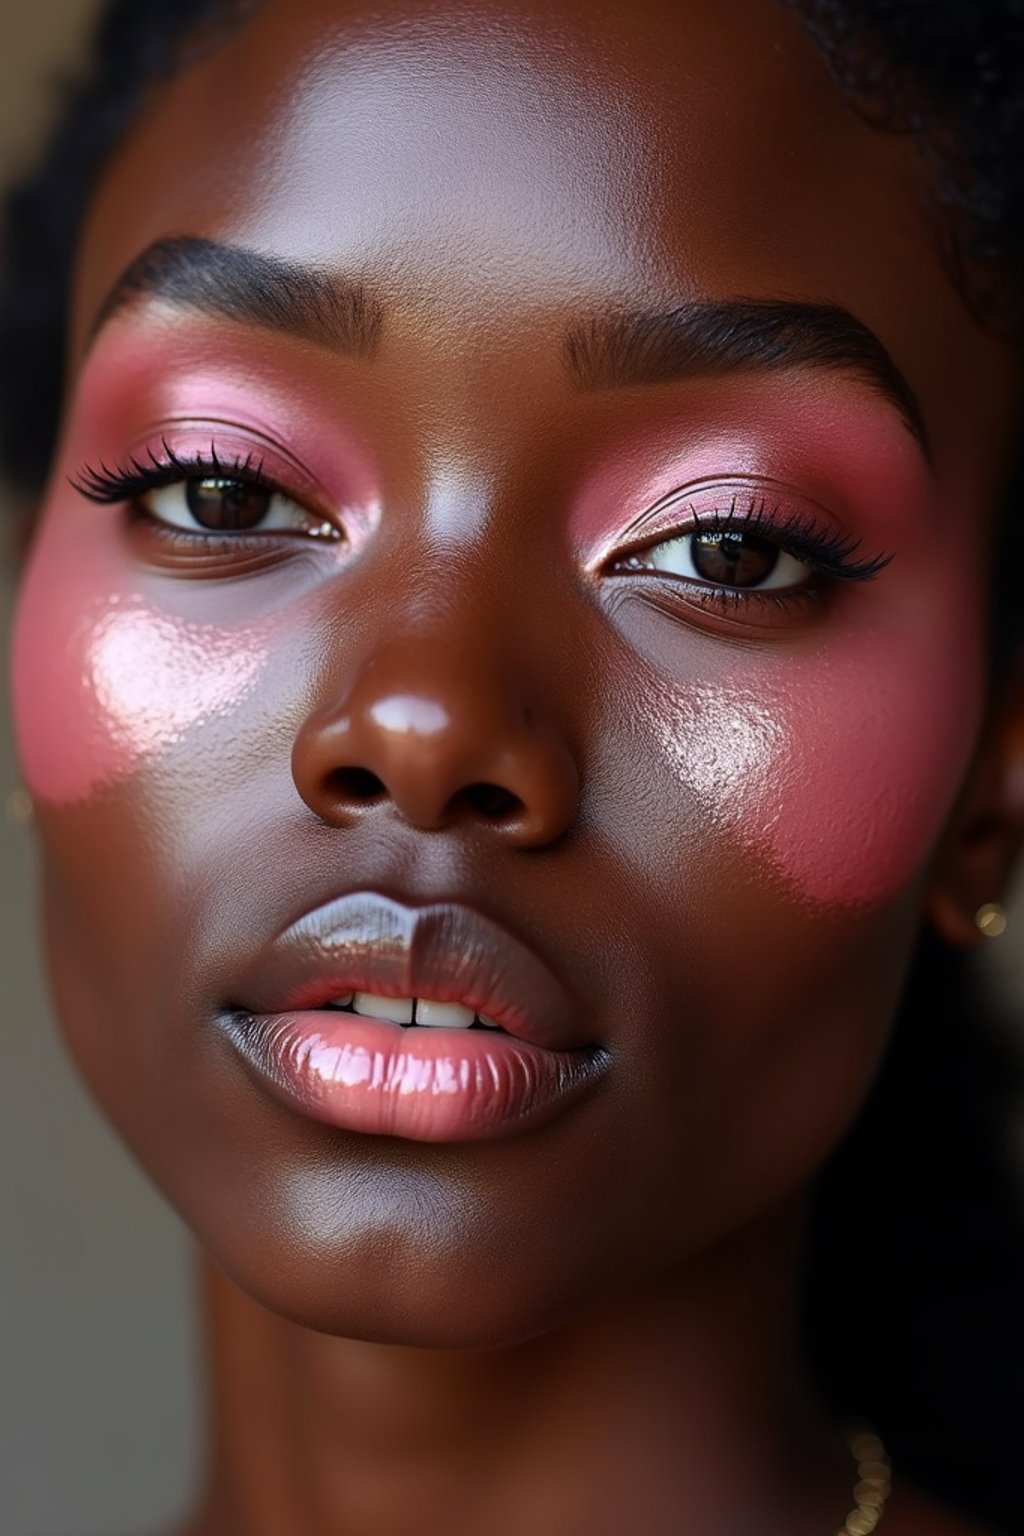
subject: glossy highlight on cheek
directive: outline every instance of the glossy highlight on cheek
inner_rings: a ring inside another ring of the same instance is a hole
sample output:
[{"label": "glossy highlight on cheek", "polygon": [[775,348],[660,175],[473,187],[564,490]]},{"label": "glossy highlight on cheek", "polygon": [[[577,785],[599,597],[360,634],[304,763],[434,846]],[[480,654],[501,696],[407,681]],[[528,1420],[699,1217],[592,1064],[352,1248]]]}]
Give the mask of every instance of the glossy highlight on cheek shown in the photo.
[{"label": "glossy highlight on cheek", "polygon": [[198,724],[234,708],[250,690],[268,657],[262,640],[250,632],[228,634],[211,626],[186,625],[139,607],[111,615],[95,636],[90,659],[92,684],[98,704],[116,736],[137,761],[162,750]]},{"label": "glossy highlight on cheek", "polygon": [[785,732],[759,697],[744,688],[695,687],[683,692],[661,685],[648,700],[651,728],[658,739],[662,753],[701,804],[712,824],[730,826],[738,818],[742,821],[752,797],[761,802],[769,795],[774,772],[786,745]]},{"label": "glossy highlight on cheek", "polygon": [[198,727],[235,709],[256,683],[268,658],[267,640],[259,628],[230,628],[192,623],[155,611],[136,596],[108,595],[104,602],[75,608],[71,592],[63,612],[45,600],[45,576],[39,566],[25,588],[14,635],[12,684],[17,743],[26,783],[36,799],[58,805],[78,803],[128,777]]},{"label": "glossy highlight on cheek", "polygon": [[705,820],[726,832],[800,898],[828,907],[872,905],[891,899],[924,863],[947,815],[969,755],[980,710],[980,688],[972,684],[972,664],[981,676],[980,663],[968,645],[944,658],[908,654],[897,668],[885,648],[836,644],[826,657],[791,657],[748,678],[677,687],[662,679],[644,696],[647,725],[671,771]]}]

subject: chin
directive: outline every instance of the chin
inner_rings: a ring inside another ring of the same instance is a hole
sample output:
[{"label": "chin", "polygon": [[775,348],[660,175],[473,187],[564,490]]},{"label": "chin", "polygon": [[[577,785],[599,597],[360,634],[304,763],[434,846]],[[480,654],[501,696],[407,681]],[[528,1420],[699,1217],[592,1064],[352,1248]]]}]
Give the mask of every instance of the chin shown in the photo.
[{"label": "chin", "polygon": [[524,1201],[510,1202],[508,1190],[489,1189],[461,1175],[446,1156],[405,1158],[393,1144],[377,1144],[378,1161],[345,1166],[327,1161],[263,1163],[245,1182],[221,1163],[219,1178],[181,1179],[181,1163],[159,1183],[211,1261],[242,1291],[273,1314],[305,1328],[343,1338],[427,1349],[482,1351],[516,1344],[554,1329],[598,1303],[592,1276],[606,1275],[611,1265],[588,1253],[583,1232],[567,1233],[566,1222]]},{"label": "chin", "polygon": [[518,1345],[567,1323],[587,1306],[581,1296],[574,1308],[569,1297],[559,1300],[526,1282],[510,1290],[505,1287],[499,1274],[492,1275],[486,1293],[456,1258],[449,1264],[413,1256],[406,1265],[384,1262],[379,1256],[319,1261],[311,1255],[258,1265],[218,1264],[234,1284],[268,1312],[295,1325],[339,1338],[411,1348],[459,1352],[484,1352]]}]

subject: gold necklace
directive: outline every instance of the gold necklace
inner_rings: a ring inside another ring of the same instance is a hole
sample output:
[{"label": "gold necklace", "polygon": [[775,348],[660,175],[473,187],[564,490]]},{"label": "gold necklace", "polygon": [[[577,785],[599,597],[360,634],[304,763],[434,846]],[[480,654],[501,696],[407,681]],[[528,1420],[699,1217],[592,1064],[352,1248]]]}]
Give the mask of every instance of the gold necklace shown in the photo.
[{"label": "gold necklace", "polygon": [[848,1436],[848,1444],[857,1466],[857,1479],[853,1491],[854,1505],[837,1531],[835,1536],[872,1536],[881,1521],[891,1489],[891,1464],[880,1438],[869,1429],[857,1429]]}]

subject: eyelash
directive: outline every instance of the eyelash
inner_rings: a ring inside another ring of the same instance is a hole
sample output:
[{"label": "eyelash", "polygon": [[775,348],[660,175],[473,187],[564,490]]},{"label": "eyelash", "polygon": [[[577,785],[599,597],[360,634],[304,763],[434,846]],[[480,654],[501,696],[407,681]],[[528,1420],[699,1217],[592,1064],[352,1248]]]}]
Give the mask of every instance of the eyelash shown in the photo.
[{"label": "eyelash", "polygon": [[220,458],[212,442],[208,453],[181,459],[164,439],[162,446],[165,457],[161,460],[150,448],[148,452],[149,464],[132,455],[125,465],[111,469],[102,463],[97,467],[86,466],[70,479],[70,485],[90,501],[104,505],[122,502],[136,503],[147,493],[183,481],[208,477],[234,481],[273,493],[287,495],[283,487],[262,471],[262,460],[257,461],[252,453],[226,461]]},{"label": "eyelash", "polygon": [[752,496],[747,511],[737,511],[738,498],[733,496],[729,508],[701,514],[690,504],[691,525],[677,530],[666,530],[662,537],[636,546],[615,562],[619,568],[662,542],[691,535],[744,534],[765,539],[814,570],[819,583],[787,588],[767,589],[729,587],[706,583],[702,601],[716,601],[724,606],[768,601],[784,608],[796,602],[821,600],[829,583],[869,581],[878,575],[893,559],[891,552],[860,560],[855,557],[864,540],[836,529],[824,529],[811,515],[785,510],[779,503],[769,507],[766,497]]},{"label": "eyelash", "polygon": [[[863,541],[855,535],[823,527],[812,516],[769,505],[766,497],[752,496],[746,511],[737,511],[738,498],[733,496],[728,509],[702,513],[689,506],[692,525],[637,546],[614,562],[619,571],[656,544],[691,534],[741,534],[763,538],[813,569],[818,581],[788,588],[761,589],[686,582],[692,587],[701,587],[701,600],[729,608],[754,602],[787,608],[796,603],[822,600],[831,584],[871,581],[892,561],[892,553],[859,560],[855,557]],[[145,494],[186,480],[209,477],[231,480],[275,494],[289,495],[279,483],[266,474],[252,452],[224,461],[211,441],[209,452],[182,458],[163,440],[163,459],[149,449],[147,463],[132,455],[122,467],[85,467],[69,480],[74,488],[92,502],[107,505],[123,502],[136,505]],[[211,541],[218,535],[167,529],[165,533],[178,539]],[[238,534],[219,537],[238,540]]]}]

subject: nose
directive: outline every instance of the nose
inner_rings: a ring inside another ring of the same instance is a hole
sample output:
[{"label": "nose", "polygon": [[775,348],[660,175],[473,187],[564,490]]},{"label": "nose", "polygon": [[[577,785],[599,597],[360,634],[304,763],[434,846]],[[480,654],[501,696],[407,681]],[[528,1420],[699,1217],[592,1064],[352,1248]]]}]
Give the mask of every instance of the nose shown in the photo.
[{"label": "nose", "polygon": [[370,657],[352,678],[342,697],[307,717],[295,741],[291,765],[297,790],[311,810],[327,824],[342,827],[368,815],[396,814],[409,825],[429,832],[469,822],[486,826],[504,842],[523,848],[546,846],[562,835],[576,816],[580,776],[565,734],[527,698],[522,678],[503,676],[480,657],[419,640],[406,640]]}]

